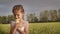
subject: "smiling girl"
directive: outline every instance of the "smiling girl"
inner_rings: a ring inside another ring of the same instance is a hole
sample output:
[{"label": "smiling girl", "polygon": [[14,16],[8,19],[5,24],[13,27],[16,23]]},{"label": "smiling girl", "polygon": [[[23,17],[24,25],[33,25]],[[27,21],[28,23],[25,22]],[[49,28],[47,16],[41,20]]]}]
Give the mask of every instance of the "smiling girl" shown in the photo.
[{"label": "smiling girl", "polygon": [[23,19],[24,15],[24,10],[22,5],[16,5],[14,6],[12,11],[15,19],[14,21],[11,21],[10,34],[28,34],[28,29],[29,25],[27,21],[24,21],[24,17]]}]

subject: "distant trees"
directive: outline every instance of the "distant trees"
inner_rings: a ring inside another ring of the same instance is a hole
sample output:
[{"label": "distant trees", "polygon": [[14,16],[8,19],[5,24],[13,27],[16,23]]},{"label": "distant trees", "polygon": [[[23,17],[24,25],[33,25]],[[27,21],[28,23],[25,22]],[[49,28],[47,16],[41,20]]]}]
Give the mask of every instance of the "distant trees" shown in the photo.
[{"label": "distant trees", "polygon": [[[38,16],[39,18],[37,18],[37,16],[35,14],[28,14],[28,16],[27,16],[28,19],[27,19],[29,22],[55,22],[55,21],[60,21],[60,9],[57,10],[45,10],[40,12],[39,16]],[[29,18],[28,17],[29,17]]]},{"label": "distant trees", "polygon": [[0,15],[0,25],[2,21],[1,17],[2,18]]},{"label": "distant trees", "polygon": [[10,23],[10,21],[14,20],[13,15],[10,15],[6,16],[0,16],[0,24],[6,24]]},{"label": "distant trees", "polygon": [[14,21],[14,16],[12,15],[8,15],[8,23],[10,23],[13,19]]},{"label": "distant trees", "polygon": [[49,13],[48,15],[48,10],[44,10],[46,11],[40,12],[40,21],[48,21],[48,17]]},{"label": "distant trees", "polygon": [[27,17],[27,21],[32,22],[38,22],[38,18],[36,17],[35,13],[30,13],[32,14],[28,14]]},{"label": "distant trees", "polygon": [[8,23],[7,22],[7,16],[0,16],[0,24]]},{"label": "distant trees", "polygon": [[57,10],[52,10],[50,11],[51,17],[51,21],[56,21],[57,19]]},{"label": "distant trees", "polygon": [[[48,10],[40,11],[39,15],[38,17],[35,13],[31,13],[26,15],[27,17],[27,21],[31,22],[32,23],[38,22],[36,23],[41,22],[50,22],[59,21],[60,23],[60,9],[56,10]],[[10,15],[6,16],[0,16],[0,24],[6,24],[11,23],[12,20],[15,20],[13,15]]]},{"label": "distant trees", "polygon": [[60,21],[60,9],[58,9],[58,16],[57,21]]}]

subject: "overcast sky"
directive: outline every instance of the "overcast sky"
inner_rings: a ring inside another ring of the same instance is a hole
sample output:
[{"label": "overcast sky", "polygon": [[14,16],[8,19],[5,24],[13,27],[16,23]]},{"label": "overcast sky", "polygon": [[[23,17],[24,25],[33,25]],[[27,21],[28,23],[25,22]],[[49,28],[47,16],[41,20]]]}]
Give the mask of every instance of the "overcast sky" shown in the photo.
[{"label": "overcast sky", "polygon": [[1,16],[6,15],[12,14],[12,8],[13,6],[18,4],[22,4],[25,10],[25,14],[30,13],[34,13],[34,11],[37,15],[38,13],[39,15],[40,11],[45,10],[58,9],[60,9],[60,0],[0,0],[0,16],[3,15]]}]

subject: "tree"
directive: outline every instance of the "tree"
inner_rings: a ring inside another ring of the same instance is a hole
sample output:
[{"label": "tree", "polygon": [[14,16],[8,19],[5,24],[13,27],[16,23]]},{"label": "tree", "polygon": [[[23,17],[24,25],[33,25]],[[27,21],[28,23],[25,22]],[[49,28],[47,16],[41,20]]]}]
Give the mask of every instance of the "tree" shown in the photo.
[{"label": "tree", "polygon": [[43,12],[40,12],[40,21],[48,21],[48,10],[44,10]]},{"label": "tree", "polygon": [[34,17],[34,22],[38,22],[38,18],[36,17]]},{"label": "tree", "polygon": [[14,21],[14,16],[12,15],[8,15],[8,23],[10,23],[13,19]]},{"label": "tree", "polygon": [[2,17],[0,15],[0,24],[2,24]]},{"label": "tree", "polygon": [[7,16],[2,16],[1,19],[2,24],[8,23],[7,22]]},{"label": "tree", "polygon": [[52,10],[50,11],[51,17],[51,21],[56,21],[57,19],[57,10]]},{"label": "tree", "polygon": [[37,18],[35,14],[36,13],[30,13],[32,14],[27,14],[27,21],[32,22],[36,22]]},{"label": "tree", "polygon": [[60,21],[60,9],[58,9],[58,16],[57,21]]}]

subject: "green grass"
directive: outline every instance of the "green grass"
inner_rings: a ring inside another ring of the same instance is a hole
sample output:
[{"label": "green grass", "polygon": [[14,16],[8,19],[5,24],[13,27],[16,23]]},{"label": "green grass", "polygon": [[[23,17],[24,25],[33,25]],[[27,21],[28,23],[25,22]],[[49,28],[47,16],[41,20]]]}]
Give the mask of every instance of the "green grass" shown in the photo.
[{"label": "green grass", "polygon": [[10,25],[8,24],[0,24],[0,34],[10,34]]},{"label": "green grass", "polygon": [[[60,23],[57,23],[53,22],[55,23],[30,23],[29,26],[29,34],[60,34]],[[0,24],[0,34],[9,34],[10,32],[10,25],[8,24]]]},{"label": "green grass", "polygon": [[35,24],[30,24],[30,26],[29,33],[32,34],[60,34],[60,23],[33,23]]}]

